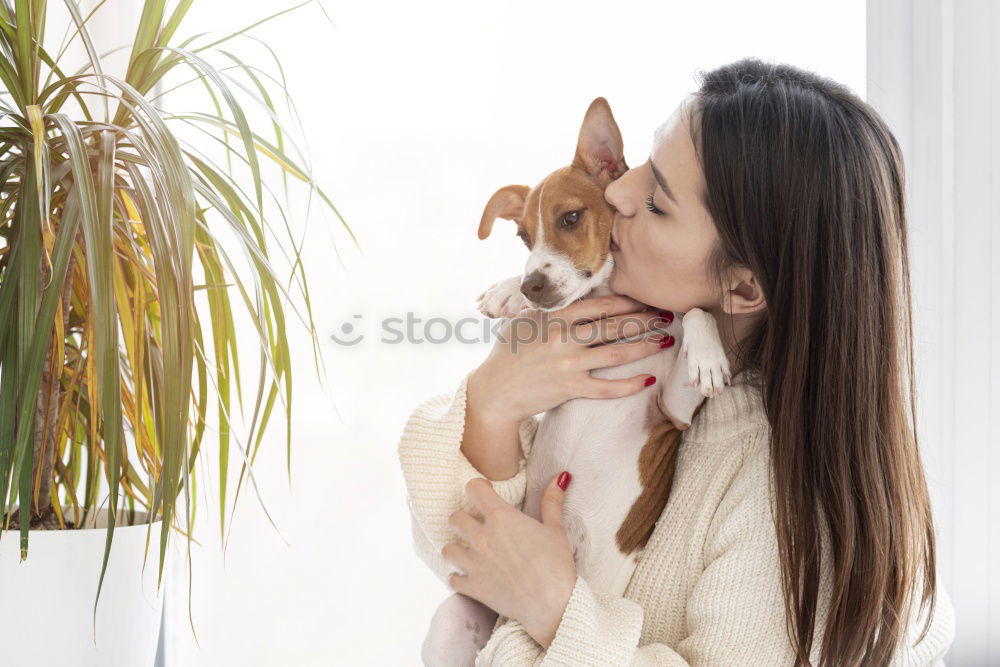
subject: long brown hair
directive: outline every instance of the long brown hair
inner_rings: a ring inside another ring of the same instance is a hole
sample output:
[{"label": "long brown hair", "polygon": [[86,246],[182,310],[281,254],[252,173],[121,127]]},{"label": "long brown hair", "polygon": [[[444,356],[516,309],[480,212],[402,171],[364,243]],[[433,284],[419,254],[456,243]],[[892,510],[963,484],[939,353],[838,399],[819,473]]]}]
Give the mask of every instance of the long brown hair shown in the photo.
[{"label": "long brown hair", "polygon": [[[821,665],[887,664],[906,632],[915,588],[923,580],[920,607],[931,604],[920,640],[927,632],[935,604],[935,532],[917,439],[911,311],[903,160],[897,140],[873,108],[842,84],[792,66],[747,58],[698,75],[700,88],[692,98],[692,135],[705,176],[704,204],[714,220],[720,241],[710,260],[721,290],[730,269],[745,266],[756,276],[767,304],[758,325],[735,349],[739,368],[751,369],[758,377],[771,431],[771,453],[786,621],[799,664],[809,665],[819,595],[821,554],[832,559],[832,594],[822,638]],[[823,531],[828,531],[830,551],[823,551]]]}]

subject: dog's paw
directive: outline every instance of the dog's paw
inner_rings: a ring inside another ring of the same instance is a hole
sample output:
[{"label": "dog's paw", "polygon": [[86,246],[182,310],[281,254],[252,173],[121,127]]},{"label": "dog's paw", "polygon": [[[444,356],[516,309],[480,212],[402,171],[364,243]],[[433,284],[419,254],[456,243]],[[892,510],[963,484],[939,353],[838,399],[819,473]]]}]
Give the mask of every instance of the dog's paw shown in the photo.
[{"label": "dog's paw", "polygon": [[696,308],[686,314],[683,321],[684,330],[681,354],[686,355],[689,383],[700,391],[703,396],[711,398],[719,395],[725,384],[731,383],[731,373],[729,363],[724,351],[712,316]]},{"label": "dog's paw", "polygon": [[520,290],[521,282],[521,276],[515,276],[496,283],[477,297],[477,307],[481,313],[491,318],[510,318],[516,316],[521,310],[532,307],[530,303]]}]

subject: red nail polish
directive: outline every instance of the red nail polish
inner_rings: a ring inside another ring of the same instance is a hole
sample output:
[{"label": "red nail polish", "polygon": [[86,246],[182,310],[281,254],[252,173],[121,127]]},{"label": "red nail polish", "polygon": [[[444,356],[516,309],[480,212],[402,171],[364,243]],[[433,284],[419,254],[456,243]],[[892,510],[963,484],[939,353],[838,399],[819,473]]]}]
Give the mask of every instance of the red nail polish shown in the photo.
[{"label": "red nail polish", "polygon": [[660,349],[673,346],[675,343],[675,338],[671,335],[667,335],[660,343]]},{"label": "red nail polish", "polygon": [[665,320],[669,325],[673,321],[674,317],[673,313],[669,311],[658,311],[658,315]]},{"label": "red nail polish", "polygon": [[651,376],[645,380],[644,386],[649,386],[655,383],[656,379],[655,376]]},{"label": "red nail polish", "polygon": [[567,471],[563,471],[560,475],[557,481],[557,485],[564,491],[565,491],[569,484],[571,480],[571,474]]}]

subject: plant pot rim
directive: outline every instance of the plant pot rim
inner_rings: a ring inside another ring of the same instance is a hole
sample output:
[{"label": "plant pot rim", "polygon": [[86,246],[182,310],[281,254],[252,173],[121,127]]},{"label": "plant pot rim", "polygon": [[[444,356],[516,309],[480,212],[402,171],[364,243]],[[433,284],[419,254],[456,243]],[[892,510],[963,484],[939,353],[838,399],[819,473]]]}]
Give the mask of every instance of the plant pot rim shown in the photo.
[{"label": "plant pot rim", "polygon": [[[72,528],[58,528],[41,530],[36,528],[29,529],[29,535],[89,531],[107,531],[108,508],[101,508],[89,512],[83,526]],[[149,525],[148,520],[149,512],[145,510],[137,510],[132,513],[133,519],[132,523],[124,523],[130,513],[126,511],[119,510],[118,518],[115,527],[115,532],[125,529],[145,527]],[[74,515],[73,505],[63,507],[62,511],[64,520],[73,519]],[[3,525],[0,521],[0,532],[5,535],[9,533],[18,533],[20,529],[14,528],[3,529]],[[150,524],[156,528],[162,524],[162,518],[158,517]],[[79,514],[83,514],[83,510],[79,510]]]}]

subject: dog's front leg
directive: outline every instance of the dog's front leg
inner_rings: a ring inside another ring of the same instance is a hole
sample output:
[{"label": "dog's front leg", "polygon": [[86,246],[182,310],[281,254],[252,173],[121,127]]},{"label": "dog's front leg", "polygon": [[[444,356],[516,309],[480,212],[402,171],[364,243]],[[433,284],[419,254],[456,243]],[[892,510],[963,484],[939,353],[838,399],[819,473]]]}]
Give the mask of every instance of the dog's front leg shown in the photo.
[{"label": "dog's front leg", "polygon": [[477,297],[477,307],[486,317],[496,318],[500,317],[511,318],[523,309],[533,307],[521,291],[522,277],[519,275],[497,282]]},{"label": "dog's front leg", "polygon": [[658,395],[658,405],[662,413],[680,430],[686,430],[691,424],[695,413],[706,397],[716,396],[721,392],[724,382],[730,382],[730,369],[716,325],[714,318],[703,310],[695,308],[685,313],[676,332],[680,343],[680,348],[674,357]]},{"label": "dog's front leg", "polygon": [[706,397],[714,397],[721,393],[723,386],[731,381],[731,371],[714,317],[699,308],[692,308],[682,317],[683,337],[679,359],[682,369],[685,362],[689,385],[696,388]]}]

